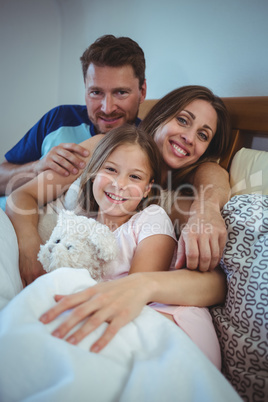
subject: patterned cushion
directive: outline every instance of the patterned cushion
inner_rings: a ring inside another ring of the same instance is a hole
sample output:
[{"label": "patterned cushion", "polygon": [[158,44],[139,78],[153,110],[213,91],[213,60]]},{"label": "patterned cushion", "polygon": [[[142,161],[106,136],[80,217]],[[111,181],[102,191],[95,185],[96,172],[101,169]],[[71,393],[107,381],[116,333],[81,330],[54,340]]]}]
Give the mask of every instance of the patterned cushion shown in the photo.
[{"label": "patterned cushion", "polygon": [[234,197],[224,206],[223,215],[228,231],[228,237],[221,264],[222,268],[227,273],[228,291],[225,305],[216,307],[211,310],[221,347],[223,364],[222,371],[245,401],[263,401],[268,400],[268,196],[254,195],[239,195]]}]

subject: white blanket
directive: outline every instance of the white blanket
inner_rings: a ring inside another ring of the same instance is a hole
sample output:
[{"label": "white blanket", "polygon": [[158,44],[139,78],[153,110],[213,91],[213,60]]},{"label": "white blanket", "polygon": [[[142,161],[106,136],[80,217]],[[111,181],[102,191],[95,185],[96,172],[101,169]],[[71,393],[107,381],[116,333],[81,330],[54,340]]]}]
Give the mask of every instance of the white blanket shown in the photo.
[{"label": "white blanket", "polygon": [[65,293],[76,292],[94,284],[87,271],[83,269],[62,268],[41,277],[10,301],[0,314],[0,354],[1,358],[0,395],[1,402],[9,401],[76,401],[155,401],[197,401],[216,402],[229,400],[233,402],[240,400],[222,375],[175,324],[148,307],[145,307],[139,317],[124,327],[104,350],[98,354],[89,353],[90,346],[104,329],[106,323],[76,346],[70,345],[65,341],[52,337],[50,333],[68,313],[64,314],[52,323],[47,325],[42,324],[37,318],[55,303],[53,297],[55,293]]},{"label": "white blanket", "polygon": [[76,292],[94,284],[87,270],[67,268],[62,268],[41,277],[22,291],[18,270],[18,253],[14,232],[9,220],[0,213],[1,228],[0,243],[0,300],[2,309],[0,313],[0,402],[26,401],[63,402],[84,401],[104,402],[121,401],[128,402],[199,401],[210,402],[242,401],[224,377],[201,352],[184,332],[173,323],[149,307],[145,307],[137,319],[122,328],[106,348],[98,354],[89,353],[90,346],[98,338],[105,328],[105,324],[88,336],[77,347],[54,337],[50,334],[66,316],[68,311],[47,326],[38,321],[42,313],[55,304],[53,296],[57,293],[64,294]]}]

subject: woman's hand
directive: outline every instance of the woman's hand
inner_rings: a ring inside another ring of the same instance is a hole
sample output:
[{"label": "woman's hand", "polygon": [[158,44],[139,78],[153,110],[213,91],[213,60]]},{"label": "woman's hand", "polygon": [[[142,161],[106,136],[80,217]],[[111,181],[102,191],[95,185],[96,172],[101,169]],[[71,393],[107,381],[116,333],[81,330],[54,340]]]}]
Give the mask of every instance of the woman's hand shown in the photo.
[{"label": "woman's hand", "polygon": [[214,205],[207,202],[203,211],[195,210],[195,214],[191,215],[187,223],[182,230],[178,243],[177,257],[176,264],[176,268],[182,268],[186,266],[189,269],[198,269],[203,272],[213,270],[219,263],[226,243],[227,233],[225,224],[219,210],[214,207]]},{"label": "woman's hand", "polygon": [[108,325],[103,335],[91,346],[91,352],[98,352],[106,346],[119,330],[122,327],[138,316],[142,309],[149,301],[148,287],[142,274],[137,273],[117,280],[107,282],[103,282],[79,292],[68,296],[56,295],[55,298],[57,304],[40,317],[40,321],[46,324],[52,321],[63,312],[72,308],[69,317],[51,334],[59,338],[64,338],[76,325],[84,320],[82,326],[70,336],[66,338],[66,341],[76,345],[85,337],[93,331],[103,323],[107,321]]}]

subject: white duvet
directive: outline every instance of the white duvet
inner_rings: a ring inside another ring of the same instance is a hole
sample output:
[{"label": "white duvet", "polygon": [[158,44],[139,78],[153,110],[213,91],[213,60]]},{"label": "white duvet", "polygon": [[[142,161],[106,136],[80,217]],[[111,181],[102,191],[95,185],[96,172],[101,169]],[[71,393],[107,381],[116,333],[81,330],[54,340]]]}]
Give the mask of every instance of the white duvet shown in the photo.
[{"label": "white duvet", "polygon": [[[122,328],[106,348],[98,354],[89,353],[90,345],[100,336],[106,324],[85,338],[77,347],[50,335],[51,331],[66,317],[66,312],[51,324],[45,325],[38,320],[41,314],[55,303],[53,297],[55,293],[65,294],[76,292],[94,284],[87,270],[67,268],[62,268],[43,276],[19,293],[21,286],[18,273],[17,252],[17,245],[7,240],[14,236],[10,222],[0,214],[1,230],[3,221],[7,226],[4,236],[0,235],[0,299],[3,308],[0,313],[0,402],[18,401],[75,402],[92,401],[96,402],[121,401],[129,402],[198,401],[210,402],[242,401],[224,377],[201,352],[182,330],[170,321],[149,307],[145,307],[137,319]],[[7,254],[9,245],[13,247],[13,252],[8,260]],[[13,262],[11,267],[7,261]]]}]

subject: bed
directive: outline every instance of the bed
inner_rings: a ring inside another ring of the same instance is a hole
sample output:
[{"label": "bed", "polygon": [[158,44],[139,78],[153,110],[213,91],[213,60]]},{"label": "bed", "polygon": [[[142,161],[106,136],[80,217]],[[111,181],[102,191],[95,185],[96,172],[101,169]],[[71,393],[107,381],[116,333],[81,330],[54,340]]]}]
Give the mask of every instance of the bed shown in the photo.
[{"label": "bed", "polygon": [[[225,305],[212,308],[211,312],[220,342],[222,354],[222,373],[218,371],[183,332],[169,320],[146,306],[140,316],[120,330],[112,342],[98,355],[89,352],[89,347],[104,329],[105,324],[87,337],[76,347],[49,335],[64,317],[59,317],[55,322],[45,326],[38,321],[38,317],[52,305],[54,293],[70,293],[95,284],[86,270],[76,270],[66,267],[43,276],[23,290],[18,269],[18,247],[15,233],[7,215],[0,209],[0,240],[1,250],[0,257],[0,402],[21,401],[89,401],[184,401],[265,401],[268,397],[268,226],[268,97],[246,97],[242,98],[224,98],[232,120],[232,144],[228,153],[219,163],[229,171],[232,190],[232,197],[222,210],[228,232],[228,238],[221,264],[227,275],[228,293]],[[143,103],[140,112],[141,119],[157,100],[148,100]]]}]

